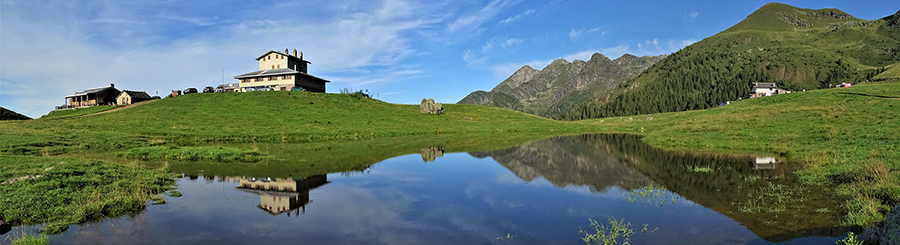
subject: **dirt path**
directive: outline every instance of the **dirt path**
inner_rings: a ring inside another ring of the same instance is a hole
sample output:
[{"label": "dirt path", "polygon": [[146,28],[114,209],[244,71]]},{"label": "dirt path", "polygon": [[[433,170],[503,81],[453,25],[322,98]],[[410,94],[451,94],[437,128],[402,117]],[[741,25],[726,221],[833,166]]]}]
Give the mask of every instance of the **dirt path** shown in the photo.
[{"label": "dirt path", "polygon": [[82,115],[80,116],[88,116],[102,114],[117,111],[139,106],[151,103],[159,100],[161,99],[154,99],[156,100],[151,100],[125,106],[119,107],[112,109],[93,113]]}]

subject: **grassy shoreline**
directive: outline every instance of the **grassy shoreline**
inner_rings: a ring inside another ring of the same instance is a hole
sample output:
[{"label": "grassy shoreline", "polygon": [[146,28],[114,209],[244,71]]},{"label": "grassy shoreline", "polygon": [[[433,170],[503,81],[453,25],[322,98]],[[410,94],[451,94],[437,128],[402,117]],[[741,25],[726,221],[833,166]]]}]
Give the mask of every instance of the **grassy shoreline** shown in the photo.
[{"label": "grassy shoreline", "polygon": [[845,225],[863,227],[874,225],[882,221],[886,212],[900,201],[900,147],[895,143],[900,141],[900,98],[900,82],[881,82],[855,85],[851,88],[819,90],[745,100],[725,106],[704,110],[586,120],[578,123],[597,124],[609,127],[611,131],[645,135],[644,141],[652,145],[672,150],[708,151],[713,152],[746,152],[784,157],[805,163],[805,169],[797,173],[804,183],[812,185],[828,185],[836,188],[836,196],[844,200],[844,205],[848,212],[845,217]]},{"label": "grassy shoreline", "polygon": [[[109,206],[63,206],[67,211],[26,214],[8,208],[0,210],[0,217],[23,224],[48,223],[68,224],[142,208],[147,200],[165,191],[167,184],[158,181],[173,167],[188,172],[195,164],[168,160],[178,157],[239,160],[236,165],[200,166],[228,174],[240,170],[245,153],[300,152],[296,155],[264,156],[259,163],[291,167],[285,174],[306,175],[357,169],[399,154],[410,154],[429,147],[442,147],[448,153],[511,146],[551,136],[590,133],[631,133],[645,136],[644,141],[654,146],[675,150],[769,154],[803,161],[807,168],[797,174],[806,184],[833,186],[848,210],[845,225],[862,227],[875,224],[884,219],[883,214],[900,200],[900,150],[894,142],[900,142],[900,99],[900,82],[859,84],[851,88],[814,91],[740,101],[731,105],[704,110],[563,122],[497,108],[469,105],[445,105],[445,115],[420,114],[416,105],[400,105],[346,95],[290,92],[194,94],[161,100],[149,105],[99,115],[0,123],[0,180],[38,173],[62,160],[82,170],[69,170],[71,174],[0,186],[2,203],[16,203],[41,197],[40,192],[12,192],[21,188],[48,188],[69,202],[55,205],[71,205],[79,195]],[[80,186],[90,182],[94,192],[82,193],[68,188],[67,184]],[[128,200],[97,193],[107,188]],[[120,176],[110,182],[98,176]],[[55,180],[65,184],[44,186]],[[142,159],[158,159],[154,161],[130,159],[126,156]],[[280,149],[289,144],[297,149]],[[80,183],[73,178],[87,178]]]}]

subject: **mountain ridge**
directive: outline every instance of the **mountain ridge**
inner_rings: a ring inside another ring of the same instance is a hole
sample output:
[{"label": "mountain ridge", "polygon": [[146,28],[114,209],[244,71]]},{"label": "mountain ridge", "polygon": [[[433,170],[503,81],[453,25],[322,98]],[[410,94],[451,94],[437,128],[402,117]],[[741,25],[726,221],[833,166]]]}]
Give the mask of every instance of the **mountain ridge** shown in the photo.
[{"label": "mountain ridge", "polygon": [[590,97],[603,94],[630,78],[636,76],[668,55],[638,57],[630,54],[625,54],[616,59],[612,60],[600,53],[594,53],[589,60],[574,60],[570,62],[564,59],[556,59],[541,70],[537,70],[527,65],[523,66],[495,87],[490,91],[474,91],[459,101],[458,104],[472,104],[505,108],[524,112],[550,118],[558,118],[567,111],[587,101]]}]

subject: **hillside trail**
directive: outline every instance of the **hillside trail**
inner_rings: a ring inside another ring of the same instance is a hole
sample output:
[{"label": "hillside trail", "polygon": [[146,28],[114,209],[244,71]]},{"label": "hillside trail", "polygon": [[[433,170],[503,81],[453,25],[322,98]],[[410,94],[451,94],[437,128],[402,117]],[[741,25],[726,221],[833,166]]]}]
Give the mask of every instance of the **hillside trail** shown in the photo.
[{"label": "hillside trail", "polygon": [[81,116],[81,117],[95,115],[107,113],[122,110],[131,108],[151,103],[152,103],[161,99],[154,99],[156,100],[151,100],[143,102],[128,105],[108,110],[93,113],[82,115]]}]

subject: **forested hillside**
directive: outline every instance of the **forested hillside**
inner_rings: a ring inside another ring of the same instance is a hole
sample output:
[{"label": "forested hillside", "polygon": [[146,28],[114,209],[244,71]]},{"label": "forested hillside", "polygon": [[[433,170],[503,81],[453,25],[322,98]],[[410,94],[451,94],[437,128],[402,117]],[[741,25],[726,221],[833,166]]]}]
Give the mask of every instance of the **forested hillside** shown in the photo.
[{"label": "forested hillside", "polygon": [[709,108],[723,102],[735,100],[749,94],[752,82],[774,82],[782,89],[797,90],[825,88],[835,84],[864,82],[885,71],[900,59],[900,12],[878,20],[861,20],[836,9],[809,10],[776,3],[771,3],[764,6],[733,27],[681,50],[647,70],[639,76],[619,85],[616,96],[597,97],[566,114],[564,118],[569,120],[701,109]]}]

